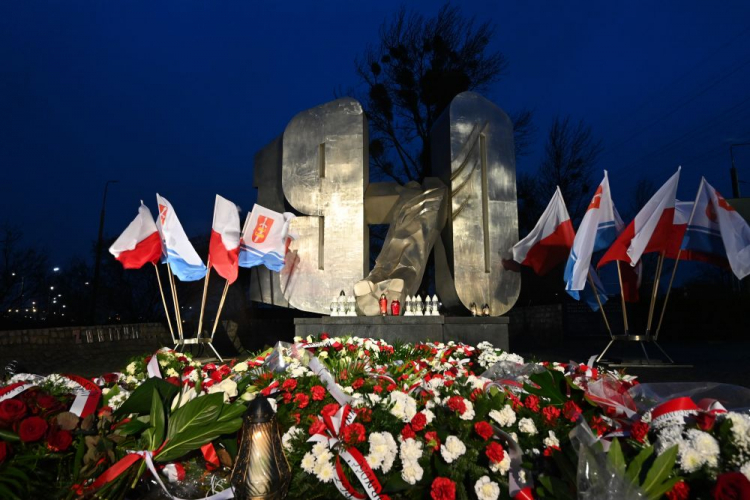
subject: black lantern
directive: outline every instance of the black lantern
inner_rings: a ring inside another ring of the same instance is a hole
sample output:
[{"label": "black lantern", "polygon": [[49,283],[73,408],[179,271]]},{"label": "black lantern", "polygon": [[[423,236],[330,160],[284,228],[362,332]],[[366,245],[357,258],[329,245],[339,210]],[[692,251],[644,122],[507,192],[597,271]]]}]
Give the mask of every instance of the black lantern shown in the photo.
[{"label": "black lantern", "polygon": [[230,479],[237,500],[281,500],[286,499],[291,479],[291,472],[283,450],[279,428],[274,411],[266,398],[258,395],[250,404],[244,416],[238,455]]}]

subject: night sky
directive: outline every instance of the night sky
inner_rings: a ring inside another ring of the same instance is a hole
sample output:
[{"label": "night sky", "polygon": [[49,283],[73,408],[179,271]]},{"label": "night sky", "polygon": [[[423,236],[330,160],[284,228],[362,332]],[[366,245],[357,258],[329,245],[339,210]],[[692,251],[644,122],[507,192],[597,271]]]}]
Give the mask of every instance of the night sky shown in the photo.
[{"label": "night sky", "polygon": [[[140,198],[155,212],[155,192],[170,199],[189,235],[209,234],[216,192],[249,210],[254,200],[252,165],[255,152],[282,132],[295,113],[334,99],[335,89],[355,86],[354,59],[376,38],[380,24],[400,7],[396,1],[255,2],[245,1],[6,1],[0,3],[0,221],[21,225],[28,244],[47,248],[59,264],[76,255],[86,256],[97,234],[104,183],[111,178],[121,181],[109,188],[105,233],[114,237],[135,217]],[[701,174],[726,195],[731,196],[729,143],[750,142],[750,2],[570,2],[462,1],[462,13],[497,24],[493,48],[502,51],[510,63],[508,74],[485,95],[509,112],[524,108],[534,108],[537,143],[533,153],[519,160],[519,172],[535,170],[541,158],[546,131],[557,114],[585,120],[606,146],[598,167],[608,169],[616,205],[625,208],[631,203],[633,186],[640,177],[650,177],[658,188],[681,163],[683,171],[678,197],[692,200]],[[750,182],[750,146],[735,150],[740,178]],[[440,3],[421,1],[408,4],[429,17],[437,12]],[[750,195],[750,183],[740,187]]]}]

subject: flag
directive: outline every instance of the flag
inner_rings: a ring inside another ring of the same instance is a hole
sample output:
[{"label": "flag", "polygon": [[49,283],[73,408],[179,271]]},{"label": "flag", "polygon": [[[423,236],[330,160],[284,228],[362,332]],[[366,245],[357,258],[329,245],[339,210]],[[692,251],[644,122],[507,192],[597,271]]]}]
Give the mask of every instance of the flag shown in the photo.
[{"label": "flag", "polygon": [[121,263],[125,269],[138,269],[147,263],[157,263],[162,255],[162,243],[155,223],[150,211],[141,201],[138,214],[108,250]]},{"label": "flag", "polygon": [[217,194],[209,248],[210,265],[215,268],[216,272],[231,284],[238,278],[238,263],[240,248],[240,221],[238,208],[235,204]]},{"label": "flag", "polygon": [[556,191],[536,225],[530,233],[512,248],[513,260],[519,263],[533,268],[538,275],[544,275],[558,264],[565,261],[570,251],[575,235],[560,189],[557,187]]},{"label": "flag", "polygon": [[726,200],[720,193],[704,180],[702,180],[711,200],[706,213],[707,217],[718,224],[719,230],[729,264],[733,272],[738,279],[743,279],[750,274],[750,226],[734,208]]},{"label": "flag", "polygon": [[578,300],[582,299],[593,311],[599,311],[599,300],[603,306],[608,301],[607,293],[602,282],[592,266],[591,265],[589,271],[597,293],[600,297],[598,302],[595,294],[587,279],[587,281],[584,287],[581,291],[567,291],[569,295]]},{"label": "flag", "polygon": [[578,228],[566,265],[564,276],[566,283],[566,290],[574,299],[579,300],[578,292],[584,289],[588,284],[587,276],[589,272],[593,253],[610,247],[622,229],[622,223],[618,229],[607,174],[605,170],[604,178],[597,189]]},{"label": "flag", "polygon": [[674,219],[676,194],[677,185],[679,180],[680,168],[676,173],[662,186],[638,213],[635,218],[624,230],[598,263],[597,268],[613,261],[625,261],[634,267],[644,253],[666,251],[668,247]]},{"label": "flag", "polygon": [[292,238],[289,234],[289,227],[291,220],[296,216],[287,212],[282,214],[268,209],[255,203],[251,212],[247,217],[240,244],[239,265],[243,267],[252,267],[263,264],[272,271],[279,271],[283,268],[285,255]]},{"label": "flag", "polygon": [[191,244],[171,204],[157,193],[157,201],[159,208],[159,222],[157,226],[162,238],[162,242],[166,255],[166,261],[175,275],[182,281],[195,281],[203,278],[207,271],[206,267]]}]

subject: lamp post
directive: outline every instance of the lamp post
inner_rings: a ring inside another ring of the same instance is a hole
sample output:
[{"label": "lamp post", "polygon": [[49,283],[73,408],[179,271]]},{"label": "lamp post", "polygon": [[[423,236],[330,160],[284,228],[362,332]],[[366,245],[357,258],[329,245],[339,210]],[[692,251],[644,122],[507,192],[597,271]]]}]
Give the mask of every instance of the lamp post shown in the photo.
[{"label": "lamp post", "polygon": [[750,146],[750,143],[739,143],[730,145],[730,153],[731,161],[732,165],[730,171],[732,186],[733,198],[740,198],[739,183],[738,175],[735,166],[735,162],[733,152],[733,147]]},{"label": "lamp post", "polygon": [[103,233],[105,217],[105,210],[108,188],[109,184],[118,183],[118,180],[108,180],[105,184],[102,206],[101,210],[96,252],[94,275],[93,281],[90,319],[93,325],[96,318],[96,306],[99,278],[101,253],[103,242]]}]

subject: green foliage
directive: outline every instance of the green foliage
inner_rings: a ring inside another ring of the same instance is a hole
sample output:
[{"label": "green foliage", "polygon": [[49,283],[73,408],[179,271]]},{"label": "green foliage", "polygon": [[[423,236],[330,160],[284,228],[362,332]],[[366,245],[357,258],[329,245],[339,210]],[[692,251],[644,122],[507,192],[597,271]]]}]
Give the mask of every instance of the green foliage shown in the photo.
[{"label": "green foliage", "polygon": [[162,401],[166,406],[170,405],[172,400],[179,392],[179,388],[172,384],[156,377],[148,379],[136,388],[126,401],[114,412],[114,416],[118,417],[130,414],[146,415],[151,412],[153,392],[155,389],[161,397]]}]

